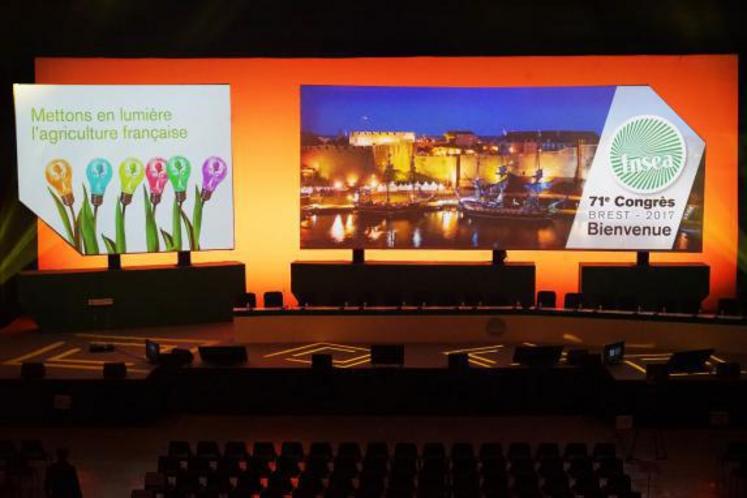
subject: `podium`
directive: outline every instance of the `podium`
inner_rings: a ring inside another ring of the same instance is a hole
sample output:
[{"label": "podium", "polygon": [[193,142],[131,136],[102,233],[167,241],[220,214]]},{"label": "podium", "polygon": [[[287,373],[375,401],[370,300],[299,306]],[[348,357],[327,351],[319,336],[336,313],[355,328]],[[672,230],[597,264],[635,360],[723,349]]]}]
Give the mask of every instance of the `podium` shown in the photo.
[{"label": "podium", "polygon": [[67,331],[177,325],[225,321],[232,321],[234,300],[245,292],[245,266],[235,262],[198,264],[184,267],[167,266],[129,267],[119,270],[98,269],[29,271],[20,273],[18,281],[19,301],[24,309],[44,331]]},{"label": "podium", "polygon": [[338,261],[296,261],[291,264],[291,290],[300,305],[317,306],[341,306],[345,305],[390,306],[408,305],[451,306],[461,305],[510,306],[517,304],[527,307],[534,303],[535,287],[535,265],[531,263],[509,262],[502,265],[489,262],[384,262],[368,261],[361,263]]},{"label": "podium", "polygon": [[700,263],[659,263],[647,265],[641,265],[622,263],[580,263],[579,288],[583,296],[583,307],[596,308],[635,310],[639,307],[644,310],[658,310],[665,309],[669,312],[696,313],[701,303],[709,294],[710,266]]}]

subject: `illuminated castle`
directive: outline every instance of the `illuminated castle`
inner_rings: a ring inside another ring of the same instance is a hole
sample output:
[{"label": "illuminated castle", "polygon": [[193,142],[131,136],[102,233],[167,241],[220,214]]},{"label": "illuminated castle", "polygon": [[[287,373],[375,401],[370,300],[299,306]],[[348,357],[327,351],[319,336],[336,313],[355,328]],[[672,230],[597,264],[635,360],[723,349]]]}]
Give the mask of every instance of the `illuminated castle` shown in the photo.
[{"label": "illuminated castle", "polygon": [[376,131],[352,131],[349,136],[349,144],[355,146],[368,146],[392,144],[407,142],[411,143],[415,141],[415,132],[397,131],[392,132]]}]

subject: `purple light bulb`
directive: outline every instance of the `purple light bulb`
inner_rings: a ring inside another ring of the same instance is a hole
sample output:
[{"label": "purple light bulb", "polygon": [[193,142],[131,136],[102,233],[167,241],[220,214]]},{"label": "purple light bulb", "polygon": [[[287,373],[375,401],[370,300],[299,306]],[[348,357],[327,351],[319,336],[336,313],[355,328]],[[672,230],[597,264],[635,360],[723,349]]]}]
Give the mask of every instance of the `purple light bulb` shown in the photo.
[{"label": "purple light bulb", "polygon": [[202,171],[203,177],[202,194],[202,198],[205,202],[210,199],[213,192],[217,187],[225,178],[228,171],[228,167],[225,162],[219,157],[215,156],[211,156],[203,162]]}]

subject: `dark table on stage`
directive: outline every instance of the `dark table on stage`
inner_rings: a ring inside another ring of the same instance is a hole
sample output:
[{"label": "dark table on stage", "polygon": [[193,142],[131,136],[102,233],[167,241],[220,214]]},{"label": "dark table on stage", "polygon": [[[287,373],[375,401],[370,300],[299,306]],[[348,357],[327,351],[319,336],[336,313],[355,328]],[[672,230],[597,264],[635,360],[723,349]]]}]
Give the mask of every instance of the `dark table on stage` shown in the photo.
[{"label": "dark table on stage", "polygon": [[201,263],[185,267],[159,266],[126,267],[120,270],[96,269],[28,271],[19,274],[19,300],[24,308],[43,330],[60,331],[189,324],[232,320],[234,303],[237,297],[245,292],[245,265],[235,262]]},{"label": "dark table on stage", "polygon": [[340,261],[296,261],[291,264],[291,290],[301,305],[322,306],[363,305],[375,306],[418,305],[457,305],[463,303],[469,305],[515,305],[530,306],[534,303],[535,287],[535,263],[508,262],[504,264],[493,264],[489,262],[387,262],[367,261],[363,263]]},{"label": "dark table on stage", "polygon": [[590,308],[599,307],[625,309],[665,309],[671,312],[695,312],[709,293],[710,266],[700,263],[653,263],[649,265],[641,265],[622,263],[580,263],[579,287],[583,297],[583,306]]}]

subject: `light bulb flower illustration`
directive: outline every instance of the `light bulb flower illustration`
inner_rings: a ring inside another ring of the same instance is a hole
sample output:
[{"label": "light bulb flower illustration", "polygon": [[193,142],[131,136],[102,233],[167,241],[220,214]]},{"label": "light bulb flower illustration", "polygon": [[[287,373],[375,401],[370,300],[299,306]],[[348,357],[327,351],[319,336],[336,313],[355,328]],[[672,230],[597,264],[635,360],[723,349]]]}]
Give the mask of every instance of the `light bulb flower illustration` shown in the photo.
[{"label": "light bulb flower illustration", "polygon": [[45,169],[45,176],[47,181],[55,190],[60,197],[65,206],[71,207],[74,202],[74,197],[72,189],[73,171],[71,166],[66,160],[60,159],[54,159],[48,163]]},{"label": "light bulb flower illustration", "polygon": [[228,168],[225,162],[219,157],[215,156],[211,156],[203,162],[202,171],[203,180],[202,185],[202,192],[201,194],[202,200],[206,201],[210,199],[214,191],[217,187],[225,178],[227,176]]},{"label": "light bulb flower illustration", "polygon": [[90,161],[86,169],[86,176],[90,186],[91,196],[91,202],[94,207],[100,206],[103,202],[103,196],[108,185],[111,180],[113,171],[110,162],[102,158],[97,158]]},{"label": "light bulb flower illustration", "polygon": [[120,200],[124,206],[128,205],[132,200],[132,196],[134,191],[142,181],[145,174],[144,167],[141,161],[135,158],[127,158],[119,165],[119,175],[122,189]]},{"label": "light bulb flower illustration", "polygon": [[145,173],[150,189],[150,198],[153,205],[159,204],[165,186],[168,180],[167,167],[167,161],[159,156],[148,161],[145,169]]},{"label": "light bulb flower illustration", "polygon": [[174,189],[177,202],[181,204],[186,198],[186,191],[191,171],[191,164],[184,156],[174,156],[167,162],[167,175]]}]

